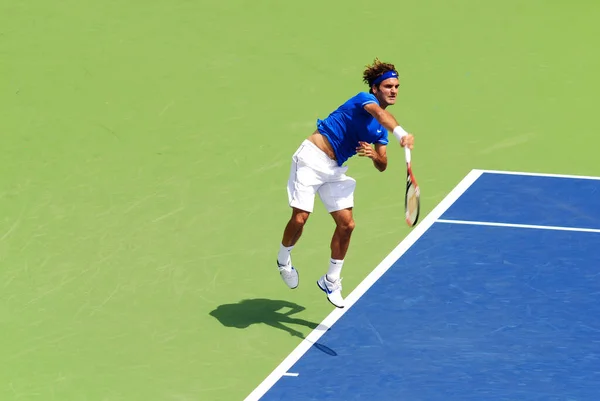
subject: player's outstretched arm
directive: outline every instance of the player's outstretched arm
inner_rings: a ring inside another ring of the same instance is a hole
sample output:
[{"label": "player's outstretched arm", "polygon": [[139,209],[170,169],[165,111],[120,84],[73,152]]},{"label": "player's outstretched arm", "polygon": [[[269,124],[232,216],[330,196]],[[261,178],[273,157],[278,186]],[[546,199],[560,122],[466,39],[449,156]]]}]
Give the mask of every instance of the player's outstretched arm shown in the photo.
[{"label": "player's outstretched arm", "polygon": [[412,135],[407,133],[402,129],[393,115],[375,103],[370,103],[364,106],[364,109],[372,115],[383,126],[397,138],[402,146],[408,146],[411,150],[413,147],[414,139]]}]

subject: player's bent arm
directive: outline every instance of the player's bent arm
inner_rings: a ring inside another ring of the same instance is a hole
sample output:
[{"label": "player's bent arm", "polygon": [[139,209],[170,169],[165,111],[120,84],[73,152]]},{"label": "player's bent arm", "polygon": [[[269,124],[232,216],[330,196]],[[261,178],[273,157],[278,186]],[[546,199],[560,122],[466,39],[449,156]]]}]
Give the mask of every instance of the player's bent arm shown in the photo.
[{"label": "player's bent arm", "polygon": [[387,146],[382,144],[375,144],[375,150],[376,156],[377,157],[373,158],[373,163],[375,167],[376,168],[381,172],[382,172],[386,170],[388,161],[387,156]]},{"label": "player's bent arm", "polygon": [[410,135],[402,129],[393,115],[375,103],[370,103],[366,105],[365,104],[364,109],[368,112],[385,128],[389,131],[393,133],[396,138],[398,139],[402,146],[405,146],[402,140],[403,136]]}]

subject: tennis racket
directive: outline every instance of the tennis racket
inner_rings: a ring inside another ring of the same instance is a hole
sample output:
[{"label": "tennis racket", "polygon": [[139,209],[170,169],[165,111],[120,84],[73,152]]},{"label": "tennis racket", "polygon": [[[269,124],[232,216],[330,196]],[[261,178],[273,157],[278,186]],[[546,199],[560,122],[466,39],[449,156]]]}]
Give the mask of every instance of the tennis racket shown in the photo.
[{"label": "tennis racket", "polygon": [[416,180],[412,171],[411,160],[411,150],[407,147],[405,147],[405,156],[407,167],[406,189],[405,198],[405,211],[406,223],[411,227],[415,226],[418,222],[420,211],[420,190]]}]

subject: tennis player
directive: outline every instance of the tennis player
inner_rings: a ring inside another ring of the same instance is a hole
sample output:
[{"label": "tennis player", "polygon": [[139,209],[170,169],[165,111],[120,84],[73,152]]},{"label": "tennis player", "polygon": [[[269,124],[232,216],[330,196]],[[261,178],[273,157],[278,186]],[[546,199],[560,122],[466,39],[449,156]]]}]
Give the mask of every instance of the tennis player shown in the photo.
[{"label": "tennis player", "polygon": [[299,239],[309,216],[313,211],[315,197],[317,193],[336,225],[331,242],[331,256],[328,271],[316,282],[320,289],[325,292],[329,301],[338,308],[344,308],[344,300],[342,296],[341,273],[355,223],[353,217],[355,180],[345,174],[348,168],[344,163],[355,154],[371,159],[375,168],[383,173],[387,166],[388,131],[392,132],[402,147],[407,146],[412,150],[414,138],[400,127],[396,119],[386,109],[396,102],[399,84],[398,75],[394,65],[376,60],[363,73],[363,81],[369,86],[369,92],[361,92],[351,98],[334,111],[325,120],[317,119],[316,131],[304,140],[293,156],[287,188],[292,215],[284,230],[277,261],[278,269],[283,280],[291,288],[297,288],[299,281],[298,272],[292,264],[291,251]]}]

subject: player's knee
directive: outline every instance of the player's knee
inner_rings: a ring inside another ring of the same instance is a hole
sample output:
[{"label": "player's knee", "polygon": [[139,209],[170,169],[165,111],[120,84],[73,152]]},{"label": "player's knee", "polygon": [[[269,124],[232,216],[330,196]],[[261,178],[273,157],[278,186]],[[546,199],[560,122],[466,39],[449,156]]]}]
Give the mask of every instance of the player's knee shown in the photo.
[{"label": "player's knee", "polygon": [[309,214],[310,213],[306,212],[301,211],[296,213],[292,216],[292,219],[296,225],[303,226],[305,225],[307,220],[308,220]]},{"label": "player's knee", "polygon": [[355,221],[352,219],[348,219],[350,220],[345,221],[338,225],[338,228],[345,234],[349,236],[353,231],[355,227]]}]

